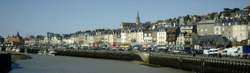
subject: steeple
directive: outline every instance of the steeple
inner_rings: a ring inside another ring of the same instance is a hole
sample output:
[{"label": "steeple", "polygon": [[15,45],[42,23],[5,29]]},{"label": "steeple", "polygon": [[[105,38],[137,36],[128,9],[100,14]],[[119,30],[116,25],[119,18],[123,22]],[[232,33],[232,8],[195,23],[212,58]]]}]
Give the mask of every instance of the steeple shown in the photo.
[{"label": "steeple", "polygon": [[137,12],[136,23],[136,25],[140,25],[141,24],[139,14],[138,10]]},{"label": "steeple", "polygon": [[19,33],[18,31],[16,35],[16,36],[18,39],[22,39],[22,38]]},{"label": "steeple", "polygon": [[16,35],[18,37],[20,37],[20,35],[18,31]]}]

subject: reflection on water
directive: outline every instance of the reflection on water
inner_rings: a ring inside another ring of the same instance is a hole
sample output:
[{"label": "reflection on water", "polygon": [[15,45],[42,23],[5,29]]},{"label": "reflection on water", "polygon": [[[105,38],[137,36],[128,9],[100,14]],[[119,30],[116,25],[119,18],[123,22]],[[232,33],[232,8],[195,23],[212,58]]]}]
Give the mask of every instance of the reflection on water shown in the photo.
[{"label": "reflection on water", "polygon": [[132,62],[124,61],[111,60],[103,59],[83,58],[74,57],[58,56],[50,56],[34,55],[30,55],[34,58],[27,60],[23,60],[17,61],[17,64],[13,64],[14,69],[9,73],[191,73],[191,72],[164,67],[155,67],[143,65],[142,64],[135,61]]},{"label": "reflection on water", "polygon": [[21,69],[24,68],[19,65],[21,64],[13,63],[12,63],[11,68],[12,66],[12,70],[19,69]]}]

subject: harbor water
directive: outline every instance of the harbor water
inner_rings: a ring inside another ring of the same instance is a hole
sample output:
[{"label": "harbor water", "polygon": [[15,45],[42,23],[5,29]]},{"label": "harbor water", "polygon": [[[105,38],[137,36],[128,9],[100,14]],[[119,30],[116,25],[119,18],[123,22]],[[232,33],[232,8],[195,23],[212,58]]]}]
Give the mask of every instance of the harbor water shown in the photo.
[{"label": "harbor water", "polygon": [[30,54],[32,58],[33,59],[22,60],[16,61],[13,65],[12,63],[12,67],[13,69],[9,72],[12,73],[190,73],[192,72],[177,69],[166,67],[161,67],[149,66],[138,63],[140,62],[132,61],[127,61],[113,60],[105,59],[85,58],[76,57],[60,56],[50,56],[40,55]]}]

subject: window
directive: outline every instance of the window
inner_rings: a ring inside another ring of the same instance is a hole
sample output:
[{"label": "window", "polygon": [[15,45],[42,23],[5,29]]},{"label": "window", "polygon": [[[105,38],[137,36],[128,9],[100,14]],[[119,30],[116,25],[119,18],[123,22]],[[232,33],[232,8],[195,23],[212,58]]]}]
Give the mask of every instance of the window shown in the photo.
[{"label": "window", "polygon": [[204,29],[200,29],[201,33],[203,30]]},{"label": "window", "polygon": [[216,30],[219,31],[219,28],[217,26]]}]

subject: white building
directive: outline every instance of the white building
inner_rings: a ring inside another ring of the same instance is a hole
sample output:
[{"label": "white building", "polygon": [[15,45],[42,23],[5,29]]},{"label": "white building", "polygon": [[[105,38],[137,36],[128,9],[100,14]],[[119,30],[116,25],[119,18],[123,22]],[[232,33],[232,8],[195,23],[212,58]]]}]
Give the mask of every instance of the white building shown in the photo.
[{"label": "white building", "polygon": [[248,25],[243,25],[245,24],[240,25],[237,23],[223,23],[219,25],[215,25],[214,28],[214,34],[216,35],[220,35],[224,36],[230,40],[233,41],[241,42],[240,41],[248,39],[248,32],[249,34],[248,29],[249,31]]},{"label": "white building", "polygon": [[29,38],[28,38],[24,40],[24,43],[27,45],[34,45],[36,43],[35,39]]},{"label": "white building", "polygon": [[181,34],[177,37],[176,44],[180,45],[184,45],[185,43],[185,38],[183,34]]},{"label": "white building", "polygon": [[180,32],[183,33],[193,33],[194,26],[192,25],[182,25],[180,28]]},{"label": "white building", "polygon": [[104,40],[103,41],[107,43],[107,45],[108,43],[110,48],[113,44],[114,42],[114,35],[112,34],[105,34],[104,36]]},{"label": "white building", "polygon": [[156,34],[156,41],[157,45],[166,45],[166,31],[164,30],[159,30],[161,31],[157,31]]},{"label": "white building", "polygon": [[176,40],[176,46],[174,46],[178,49],[183,49],[185,44],[185,42],[186,40],[184,35],[182,34],[178,35],[178,36]]},{"label": "white building", "polygon": [[123,32],[121,34],[121,43],[123,44],[127,42],[127,35],[126,37],[127,33]]},{"label": "white building", "polygon": [[144,39],[144,43],[147,44],[152,43],[153,42],[152,33],[144,33],[144,37],[143,35]]},{"label": "white building", "polygon": [[60,38],[56,37],[52,37],[50,41],[51,44],[55,45],[56,44],[60,44],[61,42]]},{"label": "white building", "polygon": [[138,43],[144,43],[144,41],[143,32],[141,31],[136,33],[137,35],[136,34],[136,39]]},{"label": "white building", "polygon": [[232,34],[231,35],[233,39],[239,42],[243,40],[249,39],[248,38],[248,36],[247,25],[233,25],[232,28]]},{"label": "white building", "polygon": [[217,35],[222,35],[222,27],[218,25],[217,25],[215,26],[214,27],[214,34]]},{"label": "white building", "polygon": [[91,47],[94,45],[95,39],[94,40],[95,37],[93,32],[91,32],[85,35],[86,43],[85,41],[86,46]]},{"label": "white building", "polygon": [[65,44],[73,44],[75,39],[76,38],[71,38],[73,37],[69,38],[65,38],[62,40],[64,43]]}]

